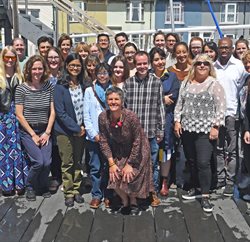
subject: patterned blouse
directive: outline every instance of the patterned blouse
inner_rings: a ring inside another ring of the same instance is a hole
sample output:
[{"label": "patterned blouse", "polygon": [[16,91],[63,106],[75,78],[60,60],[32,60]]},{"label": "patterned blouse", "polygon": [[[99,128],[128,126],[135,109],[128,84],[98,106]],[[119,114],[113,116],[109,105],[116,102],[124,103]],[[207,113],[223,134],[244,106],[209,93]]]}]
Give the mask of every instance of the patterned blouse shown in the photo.
[{"label": "patterned blouse", "polygon": [[201,133],[199,132],[209,133],[212,126],[220,126],[224,125],[225,113],[226,108],[225,93],[223,87],[219,83],[219,82],[212,77],[208,77],[204,82],[200,83],[192,83],[189,81],[184,81],[181,86],[178,100],[175,108],[174,115],[174,120],[181,123],[183,130],[191,132]]}]

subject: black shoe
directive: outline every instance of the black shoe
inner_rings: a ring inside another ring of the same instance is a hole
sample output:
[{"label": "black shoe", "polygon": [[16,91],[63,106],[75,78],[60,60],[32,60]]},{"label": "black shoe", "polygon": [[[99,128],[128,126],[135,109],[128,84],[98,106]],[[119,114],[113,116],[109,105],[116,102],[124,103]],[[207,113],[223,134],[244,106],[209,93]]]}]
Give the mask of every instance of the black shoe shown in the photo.
[{"label": "black shoe", "polygon": [[73,207],[74,205],[74,197],[68,197],[66,198],[65,199],[65,205],[68,207]]},{"label": "black shoe", "polygon": [[216,189],[221,189],[225,188],[226,183],[224,182],[226,181],[218,181],[216,187]]},{"label": "black shoe", "polygon": [[136,205],[131,205],[130,215],[135,216],[141,215],[140,214],[141,212],[139,207]]},{"label": "black shoe", "polygon": [[131,210],[129,206],[123,207],[125,206],[121,206],[119,207],[113,208],[111,211],[112,214],[116,214],[129,215]]},{"label": "black shoe", "polygon": [[211,204],[210,205],[209,197],[202,197],[201,204],[202,208],[204,212],[208,212],[209,213],[213,211],[213,208]]},{"label": "black shoe", "polygon": [[13,190],[9,191],[2,191],[2,195],[7,197],[12,196],[16,195],[15,194],[15,191]]},{"label": "black shoe", "polygon": [[51,193],[48,191],[43,193],[42,192],[42,196],[45,198],[50,198],[51,197]]},{"label": "black shoe", "polygon": [[74,197],[74,201],[77,203],[80,203],[78,204],[84,203],[84,199],[80,194],[76,194]]},{"label": "black shoe", "polygon": [[230,197],[233,196],[234,189],[234,185],[232,184],[227,184],[225,187],[224,192],[223,190],[223,195],[226,196]]},{"label": "black shoe", "polygon": [[197,198],[201,198],[201,193],[197,190],[195,188],[191,188],[187,193],[182,195],[182,198],[186,200],[192,200]]},{"label": "black shoe", "polygon": [[26,191],[26,197],[27,201],[36,201],[36,195],[33,189],[28,188]]}]

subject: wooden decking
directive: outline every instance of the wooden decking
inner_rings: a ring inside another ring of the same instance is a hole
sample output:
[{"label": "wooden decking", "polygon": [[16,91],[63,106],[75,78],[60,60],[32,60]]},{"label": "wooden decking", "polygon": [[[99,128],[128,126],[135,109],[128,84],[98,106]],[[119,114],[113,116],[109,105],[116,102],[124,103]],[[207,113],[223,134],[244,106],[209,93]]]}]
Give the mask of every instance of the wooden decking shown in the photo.
[{"label": "wooden decking", "polygon": [[212,214],[205,214],[202,210],[198,200],[192,201],[183,201],[181,198],[182,190],[172,190],[170,194],[166,199],[162,199],[162,204],[156,209],[149,208],[140,215],[136,217],[111,214],[109,210],[105,209],[103,204],[98,210],[93,210],[89,208],[90,194],[86,193],[83,195],[86,201],[83,205],[76,204],[74,208],[65,208],[63,194],[59,189],[50,199],[45,199],[41,197],[37,197],[37,201],[33,202],[27,202],[24,197],[15,197],[7,198],[0,195],[0,242],[15,242],[19,241],[26,242],[50,242],[54,241],[61,242],[148,242],[234,242],[238,241],[243,242],[250,241],[250,216],[246,214],[247,207],[250,205],[237,198],[237,189],[235,199],[222,197],[222,190],[212,195],[212,202],[214,206],[214,210]]}]

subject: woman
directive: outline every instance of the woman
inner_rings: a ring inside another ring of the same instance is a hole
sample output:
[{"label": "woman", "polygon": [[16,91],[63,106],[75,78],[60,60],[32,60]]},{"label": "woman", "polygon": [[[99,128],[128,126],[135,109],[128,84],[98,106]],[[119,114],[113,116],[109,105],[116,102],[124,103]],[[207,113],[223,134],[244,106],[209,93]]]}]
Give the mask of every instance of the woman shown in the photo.
[{"label": "woman", "polygon": [[100,139],[99,143],[100,143],[101,150],[108,162],[109,168],[109,182],[108,189],[114,189],[121,199],[123,206],[119,211],[126,213],[130,211],[130,215],[138,215],[140,212],[136,198],[147,198],[154,189],[153,187],[151,163],[150,156],[150,147],[148,141],[137,117],[132,111],[123,108],[123,102],[124,98],[122,90],[117,87],[112,87],[106,91],[106,100],[110,110],[101,113],[99,117]]},{"label": "woman", "polygon": [[96,75],[95,69],[98,64],[100,64],[100,60],[99,59],[96,55],[91,54],[85,59],[84,66],[85,67],[84,74],[84,81],[86,88],[92,85],[93,81],[96,80],[97,76]]},{"label": "woman", "polygon": [[179,42],[174,45],[173,53],[173,57],[176,58],[177,63],[170,67],[168,69],[169,72],[174,72],[177,76],[178,80],[183,81],[184,79],[187,75],[189,71],[190,67],[189,63],[188,62],[188,47],[186,43],[184,42]]},{"label": "woman", "polygon": [[155,47],[151,49],[149,55],[152,69],[152,73],[157,77],[161,79],[163,88],[165,105],[166,120],[164,140],[162,142],[160,152],[160,166],[162,186],[161,187],[160,194],[163,196],[167,196],[169,191],[168,190],[168,179],[171,163],[171,157],[174,151],[174,144],[173,121],[173,114],[174,108],[178,95],[180,85],[175,73],[171,72],[169,73],[165,68],[166,60],[166,56],[165,52],[161,49]]},{"label": "woman", "polygon": [[[92,196],[92,199],[90,203],[90,207],[96,209],[100,206],[103,197],[105,197],[105,204],[108,204],[107,197],[103,190],[102,184],[105,177],[103,170],[103,164],[104,162],[100,150],[99,145],[100,135],[99,137],[98,117],[100,113],[106,109],[105,91],[112,85],[110,80],[111,74],[111,70],[109,65],[105,63],[101,63],[96,66],[95,72],[96,72],[97,79],[93,86],[86,89],[84,97],[84,120],[86,132],[87,146],[90,156],[89,164],[90,168],[90,175],[92,183],[92,188],[91,192]],[[104,175],[104,177],[101,176]]]},{"label": "woman", "polygon": [[166,48],[167,52],[166,65],[165,67],[167,68],[174,65],[175,63],[176,65],[176,59],[173,55],[173,49],[175,44],[180,42],[180,38],[178,34],[174,33],[169,32],[171,33],[166,34],[165,38],[166,42]]},{"label": "woman", "polygon": [[69,54],[73,44],[73,42],[70,36],[66,34],[62,34],[59,39],[58,42],[57,46],[60,50],[64,61],[65,61],[68,55]]},{"label": "woman", "polygon": [[123,50],[123,54],[126,59],[128,63],[130,72],[129,76],[131,77],[135,75],[136,71],[134,60],[134,56],[135,54],[138,50],[137,46],[133,43],[131,42],[127,42],[124,46]]},{"label": "woman", "polygon": [[84,61],[86,58],[90,53],[90,49],[89,45],[83,42],[81,42],[77,44],[75,48],[75,52],[79,54],[82,58]]},{"label": "woman", "polygon": [[129,78],[129,67],[127,61],[124,56],[123,56],[117,55],[119,56],[114,57],[111,63],[111,69],[113,74],[112,75],[112,82],[113,86],[116,86],[122,89],[122,88],[124,84],[125,80]]},{"label": "woman", "polygon": [[186,194],[181,196],[184,199],[194,199],[198,193],[196,189],[199,180],[202,197],[201,203],[202,209],[206,212],[211,212],[213,208],[209,200],[209,192],[211,185],[211,171],[210,160],[216,145],[216,141],[218,138],[219,126],[224,125],[225,111],[226,106],[225,99],[225,95],[223,87],[218,83],[213,65],[211,59],[205,54],[198,54],[194,60],[186,80],[182,82],[178,100],[175,108],[174,115],[175,125],[174,130],[177,137],[182,137],[184,152],[186,157],[190,163],[192,187]]},{"label": "woman", "polygon": [[48,186],[48,178],[50,170],[52,142],[50,137],[55,118],[53,95],[53,88],[51,84],[48,80],[49,77],[46,63],[43,57],[34,54],[26,63],[24,73],[24,80],[26,81],[16,88],[15,99],[17,117],[21,126],[21,140],[30,161],[30,165],[26,185],[26,198],[28,201],[32,201],[36,200],[36,194],[40,194],[45,197],[50,197]]},{"label": "woman", "polygon": [[15,190],[19,196],[24,192],[25,184],[25,180],[27,173],[27,166],[22,154],[19,129],[18,122],[15,113],[14,98],[16,87],[21,84],[23,80],[19,64],[18,56],[16,51],[12,46],[7,46],[1,51],[0,62],[0,127],[1,131],[0,152],[2,154],[4,154],[4,159],[1,159],[0,164],[0,173],[2,174],[0,178],[0,188],[4,196],[15,195]]},{"label": "woman", "polygon": [[189,44],[189,54],[190,64],[195,57],[197,55],[202,53],[203,40],[199,37],[192,37]]},{"label": "woman", "polygon": [[[55,86],[57,82],[61,77],[63,70],[62,71],[63,65],[63,59],[61,53],[61,52],[58,48],[54,47],[53,47],[49,49],[46,57],[46,61],[49,69],[50,75],[49,80],[52,85]],[[54,132],[52,132],[52,156],[51,171],[52,179],[49,186],[49,190],[54,193],[58,188],[61,183],[62,179],[61,170],[61,159],[59,153],[58,147],[56,142],[56,138]]]},{"label": "woman", "polygon": [[234,54],[234,57],[241,60],[245,52],[249,50],[249,44],[248,40],[241,38],[237,40],[235,44],[235,50],[233,56]]},{"label": "woman", "polygon": [[54,128],[56,134],[58,146],[62,161],[62,167],[61,165],[62,173],[63,187],[65,199],[65,205],[68,207],[74,207],[74,202],[81,203],[85,202],[83,198],[80,194],[79,191],[82,179],[81,172],[81,163],[84,150],[84,137],[85,132],[83,116],[83,93],[84,95],[83,86],[83,62],[81,56],[75,53],[71,53],[67,57],[64,64],[64,74],[60,80],[59,79],[55,87],[54,94],[56,117]]},{"label": "woman", "polygon": [[100,62],[103,62],[104,60],[104,56],[102,51],[99,45],[95,43],[93,43],[89,45],[90,49],[90,54],[95,55],[99,58]]},{"label": "woman", "polygon": [[153,36],[153,42],[154,46],[160,48],[164,50],[165,48],[166,43],[165,40],[165,34],[161,31],[156,32]]},{"label": "woman", "polygon": [[212,42],[206,42],[203,46],[202,53],[206,53],[212,60],[214,63],[217,60],[218,56],[218,48],[216,43],[211,41]]}]

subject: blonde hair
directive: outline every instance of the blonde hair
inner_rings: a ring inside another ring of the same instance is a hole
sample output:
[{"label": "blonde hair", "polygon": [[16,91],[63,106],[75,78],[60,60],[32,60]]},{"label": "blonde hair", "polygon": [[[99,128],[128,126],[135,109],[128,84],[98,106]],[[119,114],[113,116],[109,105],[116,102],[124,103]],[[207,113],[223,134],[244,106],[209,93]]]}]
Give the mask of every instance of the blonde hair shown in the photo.
[{"label": "blonde hair", "polygon": [[0,57],[0,89],[5,89],[6,87],[6,79],[5,62],[3,60],[4,57],[7,52],[10,51],[14,54],[17,59],[14,68],[14,73],[17,77],[19,81],[19,83],[22,83],[23,79],[22,73],[21,70],[19,63],[19,59],[16,50],[11,46],[5,46],[5,47],[2,51]]},{"label": "blonde hair", "polygon": [[250,63],[250,50],[248,50],[243,54],[242,61],[245,66],[249,61]]},{"label": "blonde hair", "polygon": [[194,79],[195,75],[195,66],[196,62],[200,61],[200,60],[209,62],[210,63],[210,67],[209,76],[213,76],[211,77],[216,78],[216,74],[215,69],[213,65],[213,63],[211,59],[208,55],[203,53],[204,54],[198,54],[194,59],[191,64],[191,66],[188,74],[186,78],[184,79],[187,80],[192,81]]}]

